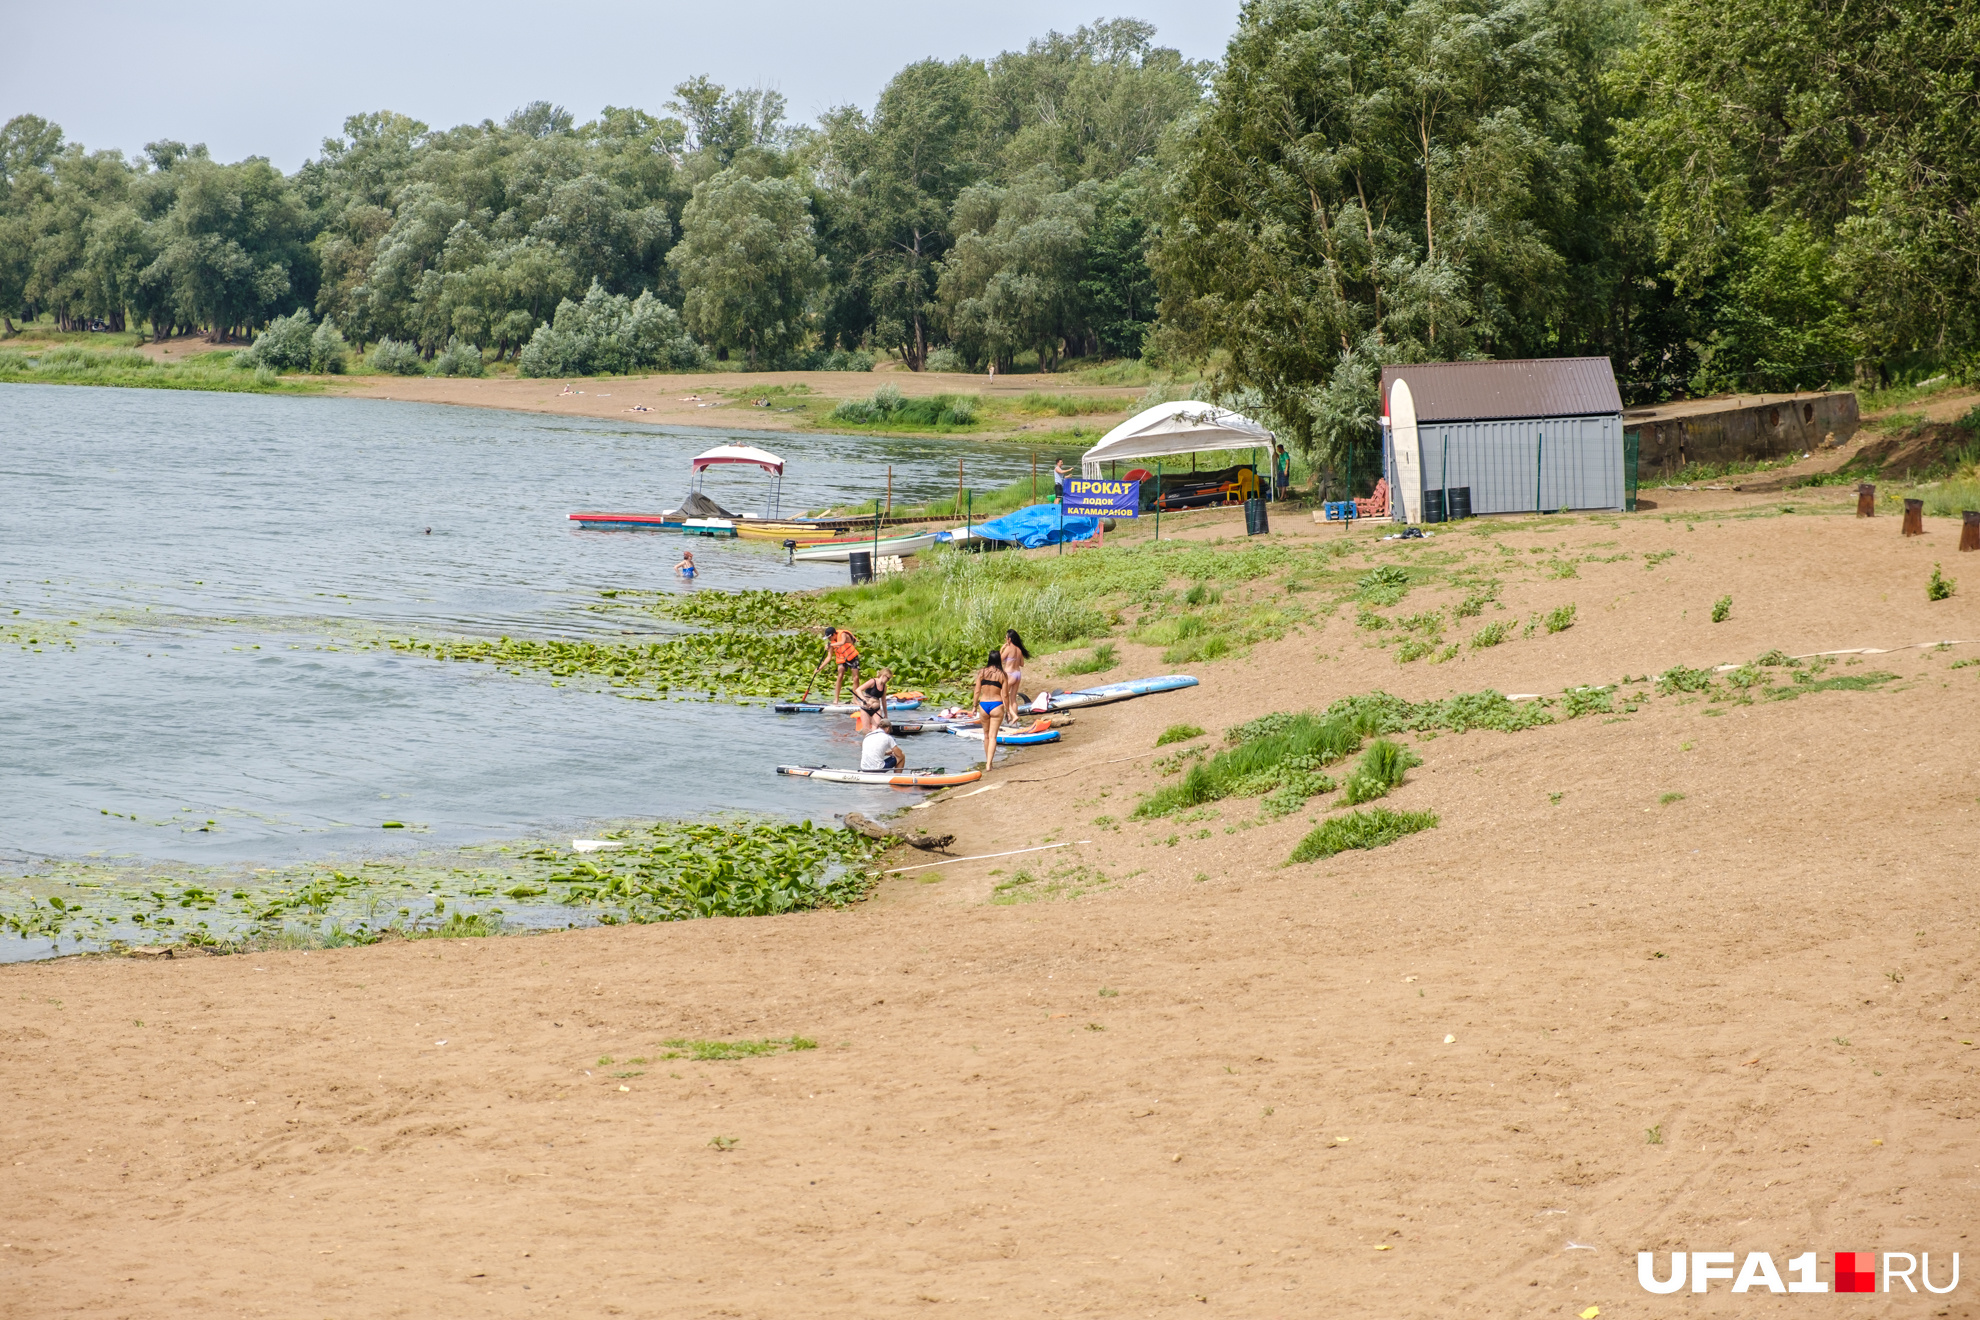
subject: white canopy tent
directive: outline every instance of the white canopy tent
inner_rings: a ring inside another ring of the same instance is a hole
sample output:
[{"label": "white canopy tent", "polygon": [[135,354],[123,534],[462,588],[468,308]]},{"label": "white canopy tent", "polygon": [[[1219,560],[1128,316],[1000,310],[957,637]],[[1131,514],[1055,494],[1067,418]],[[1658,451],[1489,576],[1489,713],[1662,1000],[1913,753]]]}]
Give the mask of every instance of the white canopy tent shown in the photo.
[{"label": "white canopy tent", "polygon": [[1101,465],[1109,461],[1155,458],[1209,451],[1263,447],[1276,450],[1275,434],[1240,413],[1201,401],[1183,400],[1158,404],[1120,423],[1081,457],[1082,475],[1090,479],[1102,476]]}]

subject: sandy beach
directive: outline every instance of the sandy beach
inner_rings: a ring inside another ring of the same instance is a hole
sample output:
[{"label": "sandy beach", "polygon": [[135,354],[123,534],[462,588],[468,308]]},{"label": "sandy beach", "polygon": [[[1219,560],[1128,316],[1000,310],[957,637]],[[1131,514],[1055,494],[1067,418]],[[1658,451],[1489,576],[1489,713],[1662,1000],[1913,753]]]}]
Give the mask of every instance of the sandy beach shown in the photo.
[{"label": "sandy beach", "polygon": [[[892,385],[909,397],[946,394],[978,395],[991,400],[1014,400],[1034,392],[1106,399],[1132,399],[1139,391],[1114,387],[1083,386],[1036,374],[1000,377],[993,385],[983,375],[877,370],[873,372],[795,372],[719,373],[612,378],[541,379],[354,376],[318,378],[336,395],[512,409],[549,414],[725,430],[785,431],[807,427],[805,414],[790,397],[756,393],[802,385],[814,401],[869,397],[881,385]],[[1065,431],[1070,421],[1053,416],[1028,419],[998,419],[970,438],[1011,438]],[[1128,415],[1125,410],[1083,415],[1077,420],[1096,438]]]},{"label": "sandy beach", "polygon": [[[1636,1286],[1638,1250],[1966,1250],[1971,1229],[1980,961],[1972,884],[1980,698],[1975,595],[1929,604],[1920,585],[1934,561],[1964,569],[1950,520],[1903,540],[1893,517],[1664,518],[1681,507],[1777,508],[1778,497],[1657,491],[1659,511],[1499,535],[1508,552],[1585,553],[1578,580],[1508,586],[1508,618],[1576,601],[1576,626],[1432,665],[1399,666],[1341,613],[1301,634],[1199,667],[1200,688],[1081,713],[1065,746],[1021,753],[983,785],[912,814],[967,856],[1069,841],[1073,848],[894,875],[861,907],[780,917],[236,957],[92,958],[0,968],[0,1149],[12,1193],[0,1203],[1,1315],[1093,1315],[1639,1316],[1671,1309]],[[1414,699],[1488,687],[1532,694],[1687,665],[1951,639],[1965,644],[1857,658],[1899,682],[1741,707],[1653,701],[1634,717],[1411,740],[1425,761],[1383,805],[1439,813],[1441,825],[1379,850],[1282,865],[1321,807],[1263,824],[1238,800],[1196,822],[1126,820],[1136,796],[1160,784],[1154,737],[1176,721],[1210,729],[1379,687]],[[665,1058],[667,1039],[799,1037],[818,1048],[723,1063]],[[1121,674],[1163,672],[1158,654],[1124,641]],[[1924,1314],[1923,1296],[1874,1303],[1871,1314]],[[1283,521],[1282,537],[1367,535]],[[1209,540],[1237,529],[1219,514],[1183,534]],[[1714,625],[1709,603],[1729,590],[1740,606]],[[1719,1294],[1711,1311],[1769,1303]]]}]

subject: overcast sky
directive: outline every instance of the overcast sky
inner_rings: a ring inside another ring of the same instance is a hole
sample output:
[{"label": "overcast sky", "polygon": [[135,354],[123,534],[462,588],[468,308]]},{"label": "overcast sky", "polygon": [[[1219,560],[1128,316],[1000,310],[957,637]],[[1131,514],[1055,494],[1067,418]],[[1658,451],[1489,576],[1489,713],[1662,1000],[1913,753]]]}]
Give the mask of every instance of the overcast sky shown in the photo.
[{"label": "overcast sky", "polygon": [[660,112],[675,83],[702,71],[728,86],[769,85],[788,97],[792,119],[807,123],[831,106],[852,102],[870,109],[885,81],[904,64],[924,57],[991,56],[1055,29],[1068,31],[1097,17],[1136,16],[1158,25],[1158,41],[1194,58],[1221,58],[1240,0],[1139,0],[1130,7],[1087,10],[1036,0],[851,6],[803,0],[746,0],[693,4],[599,0],[570,4],[500,0],[434,5],[409,0],[205,7],[149,3],[49,4],[41,0],[0,0],[0,122],[27,111],[59,123],[72,141],[133,154],[151,139],[205,142],[222,161],[260,154],[292,172],[354,112],[391,108],[439,128],[501,117],[532,99],[559,102],[583,122],[609,103]]}]

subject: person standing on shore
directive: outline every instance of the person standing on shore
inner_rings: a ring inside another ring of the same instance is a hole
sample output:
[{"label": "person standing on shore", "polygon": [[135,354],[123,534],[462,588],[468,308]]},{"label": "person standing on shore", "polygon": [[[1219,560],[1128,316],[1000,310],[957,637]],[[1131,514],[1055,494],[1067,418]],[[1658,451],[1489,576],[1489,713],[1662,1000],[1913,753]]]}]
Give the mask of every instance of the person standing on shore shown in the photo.
[{"label": "person standing on shore", "polygon": [[1014,629],[1006,629],[1005,640],[1000,652],[1001,664],[1007,675],[1006,694],[1004,712],[1015,713],[1024,700],[1020,688],[1024,663],[1030,657],[1019,633]]},{"label": "person standing on shore", "polygon": [[975,674],[975,699],[983,719],[984,737],[984,773],[988,773],[993,760],[997,737],[1009,686],[1009,677],[1003,667],[1001,652],[993,651],[987,655],[984,667]]},{"label": "person standing on shore", "polygon": [[837,677],[832,704],[838,705],[849,668],[857,688],[861,671],[857,641],[852,631],[834,626],[826,630],[826,654],[814,672],[813,680],[809,682],[799,702],[806,700],[818,674],[829,664],[837,663]]}]

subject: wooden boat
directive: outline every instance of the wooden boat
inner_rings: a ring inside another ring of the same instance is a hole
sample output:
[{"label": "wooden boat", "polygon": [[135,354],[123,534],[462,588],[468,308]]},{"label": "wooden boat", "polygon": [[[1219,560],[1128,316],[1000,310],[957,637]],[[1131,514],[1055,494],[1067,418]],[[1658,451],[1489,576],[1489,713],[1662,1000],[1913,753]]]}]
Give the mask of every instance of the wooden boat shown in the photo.
[{"label": "wooden boat", "polygon": [[852,552],[863,551],[879,556],[903,556],[915,554],[936,544],[939,534],[933,531],[903,536],[883,537],[876,540],[870,536],[860,539],[850,539],[815,545],[797,550],[794,555],[795,560],[814,562],[847,562]]},{"label": "wooden boat", "polygon": [[858,534],[855,529],[824,527],[815,524],[754,522],[738,519],[735,526],[738,536],[747,539],[770,541],[781,545],[786,540],[794,541],[801,547],[843,541]]},{"label": "wooden boat", "polygon": [[981,778],[980,768],[951,774],[943,768],[872,772],[857,770],[788,765],[776,767],[777,774],[812,778],[828,782],[885,785],[900,787],[943,787],[973,782]]}]

